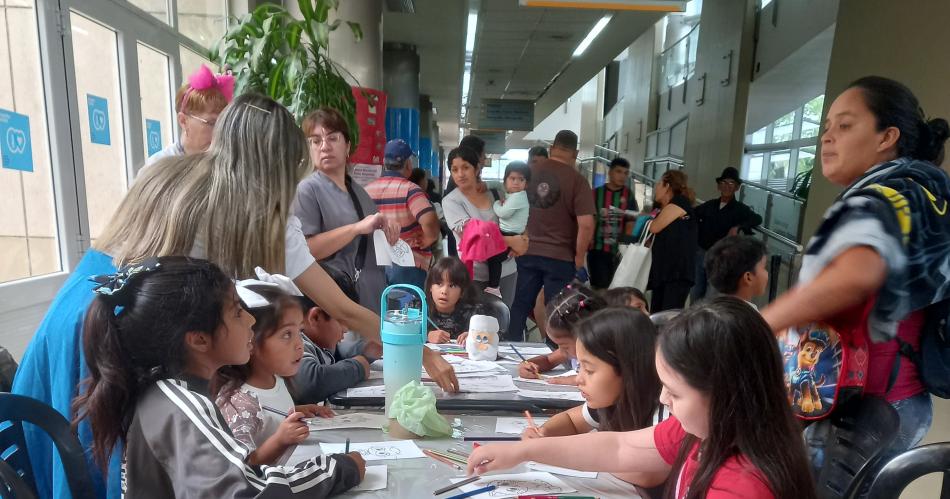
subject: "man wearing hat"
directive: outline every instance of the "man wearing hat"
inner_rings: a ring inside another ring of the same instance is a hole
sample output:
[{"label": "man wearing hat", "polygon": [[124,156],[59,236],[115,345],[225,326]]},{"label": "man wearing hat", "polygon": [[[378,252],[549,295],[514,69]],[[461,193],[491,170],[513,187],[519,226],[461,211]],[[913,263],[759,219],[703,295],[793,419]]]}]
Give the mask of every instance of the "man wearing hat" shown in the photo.
[{"label": "man wearing hat", "polygon": [[380,178],[376,179],[364,188],[377,205],[379,212],[400,226],[400,238],[407,243],[413,252],[415,267],[404,267],[394,264],[386,268],[386,273],[389,284],[411,284],[423,288],[433,254],[429,249],[438,239],[440,232],[440,225],[435,211],[422,189],[416,184],[408,180],[414,166],[412,157],[416,155],[407,143],[399,138],[386,143],[384,155],[384,171]]},{"label": "man wearing hat", "polygon": [[694,210],[698,221],[698,237],[699,247],[697,251],[695,284],[690,293],[691,302],[695,303],[706,295],[707,287],[707,282],[704,264],[705,252],[721,239],[729,235],[734,235],[740,232],[751,234],[753,228],[761,224],[762,218],[749,207],[743,203],[735,199],[735,194],[741,185],[741,181],[737,168],[727,166],[716,180],[720,197],[703,203]]}]

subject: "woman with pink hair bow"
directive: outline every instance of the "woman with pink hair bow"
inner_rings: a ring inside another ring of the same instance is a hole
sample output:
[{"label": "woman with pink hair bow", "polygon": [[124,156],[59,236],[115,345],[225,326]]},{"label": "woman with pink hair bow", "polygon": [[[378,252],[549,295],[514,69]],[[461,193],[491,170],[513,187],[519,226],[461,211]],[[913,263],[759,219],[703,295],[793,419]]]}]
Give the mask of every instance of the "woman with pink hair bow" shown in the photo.
[{"label": "woman with pink hair bow", "polygon": [[179,140],[150,156],[146,162],[146,166],[164,157],[197,153],[207,150],[211,142],[213,128],[220,113],[232,101],[235,81],[233,76],[225,74],[216,75],[204,64],[188,78],[188,82],[181,86],[176,94],[175,105],[177,120],[181,134]]}]

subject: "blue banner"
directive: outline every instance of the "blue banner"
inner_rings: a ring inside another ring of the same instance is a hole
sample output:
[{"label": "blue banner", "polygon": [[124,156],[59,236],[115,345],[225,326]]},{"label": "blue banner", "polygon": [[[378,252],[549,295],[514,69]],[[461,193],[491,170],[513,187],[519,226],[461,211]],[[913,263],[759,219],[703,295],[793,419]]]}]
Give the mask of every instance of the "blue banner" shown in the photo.
[{"label": "blue banner", "polygon": [[386,113],[386,129],[387,141],[397,139],[401,139],[407,142],[414,152],[418,154],[420,143],[420,114],[418,109],[414,108],[387,108]]},{"label": "blue banner", "polygon": [[109,122],[109,118],[108,103],[107,99],[89,94],[87,94],[87,104],[90,133],[90,139],[93,144],[111,145]]},{"label": "blue banner", "polygon": [[33,171],[31,136],[28,116],[0,108],[0,152],[2,167],[5,168],[29,172]]}]

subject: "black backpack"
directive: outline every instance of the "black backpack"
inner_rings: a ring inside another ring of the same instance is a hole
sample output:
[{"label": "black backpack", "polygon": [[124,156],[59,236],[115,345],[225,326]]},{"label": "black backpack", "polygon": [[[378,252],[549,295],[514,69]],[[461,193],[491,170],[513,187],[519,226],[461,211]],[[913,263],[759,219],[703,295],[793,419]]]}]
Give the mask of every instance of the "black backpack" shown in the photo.
[{"label": "black backpack", "polygon": [[901,356],[906,357],[917,366],[920,377],[928,392],[941,398],[950,399],[950,329],[948,329],[948,317],[950,317],[950,300],[945,300],[929,306],[925,310],[926,317],[921,333],[919,350],[915,351],[911,345],[898,338],[900,349],[900,354],[895,362],[891,378],[895,379]]}]

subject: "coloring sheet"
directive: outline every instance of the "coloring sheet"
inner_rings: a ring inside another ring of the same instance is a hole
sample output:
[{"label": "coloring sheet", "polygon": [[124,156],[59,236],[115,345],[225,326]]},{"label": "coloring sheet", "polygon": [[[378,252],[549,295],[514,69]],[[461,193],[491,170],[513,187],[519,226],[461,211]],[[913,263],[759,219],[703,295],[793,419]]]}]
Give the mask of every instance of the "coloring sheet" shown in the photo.
[{"label": "coloring sheet", "polygon": [[384,266],[389,266],[393,264],[400,266],[409,267],[415,266],[414,258],[411,249],[407,243],[401,239],[394,245],[389,245],[384,232],[380,229],[376,229],[373,234],[377,265]]},{"label": "coloring sheet", "polygon": [[381,429],[384,424],[388,421],[385,415],[372,414],[366,413],[348,413],[346,414],[338,414],[332,418],[310,418],[306,420],[311,432],[312,431],[352,428],[360,428]]},{"label": "coloring sheet", "polygon": [[518,388],[518,395],[525,398],[535,399],[567,400],[572,401],[582,402],[585,400],[579,391],[545,391],[527,390]]},{"label": "coloring sheet", "polygon": [[[494,484],[497,488],[490,492],[479,495],[479,497],[506,498],[516,498],[520,495],[554,495],[575,492],[577,491],[552,474],[544,472],[524,472],[526,473],[503,474],[486,476],[470,484],[460,487],[461,491],[468,492]],[[464,478],[451,479],[455,483],[464,480]]]},{"label": "coloring sheet", "polygon": [[[426,456],[412,440],[395,440],[391,441],[350,443],[350,450],[359,452],[366,461],[372,461],[398,459],[425,458]],[[345,449],[345,443],[320,443],[321,450],[325,454],[343,453]]]},{"label": "coloring sheet", "polygon": [[507,375],[496,375],[481,377],[458,377],[460,392],[476,393],[513,392],[519,389],[513,384],[513,380],[511,376]]},{"label": "coloring sheet", "polygon": [[352,489],[355,491],[372,491],[386,489],[388,476],[388,466],[384,464],[382,465],[366,466],[364,479],[361,483]]},{"label": "coloring sheet", "polygon": [[552,378],[564,377],[569,376],[576,376],[577,372],[575,370],[571,370],[563,373],[549,375],[545,374],[543,379],[524,378],[519,376],[516,380],[520,382],[542,384],[551,384],[548,380]]},{"label": "coloring sheet", "polygon": [[583,478],[597,478],[598,474],[597,472],[590,472],[577,470],[538,463],[530,461],[525,464],[529,467],[528,468],[534,471],[547,472],[559,475]]},{"label": "coloring sheet", "polygon": [[345,395],[349,398],[362,397],[385,397],[385,385],[374,385],[372,386],[368,386],[348,388]]},{"label": "coloring sheet", "polygon": [[[526,418],[520,417],[497,417],[495,431],[497,433],[514,434],[519,435],[528,427],[528,422]],[[539,426],[543,425],[549,418],[543,417],[533,417],[536,425]]]},{"label": "coloring sheet", "polygon": [[544,355],[552,353],[551,349],[546,346],[516,346],[513,348],[509,343],[501,343],[499,346],[499,353],[511,354],[517,357],[515,350],[519,353],[527,358],[531,356]]}]

